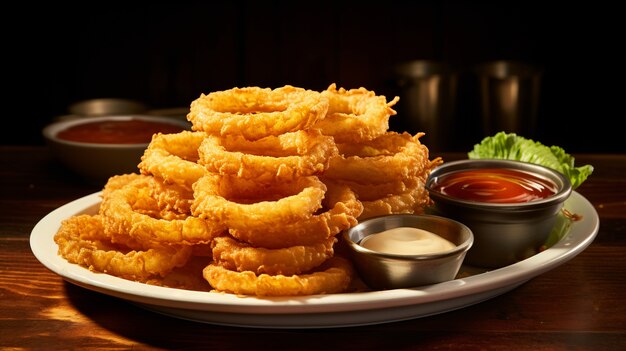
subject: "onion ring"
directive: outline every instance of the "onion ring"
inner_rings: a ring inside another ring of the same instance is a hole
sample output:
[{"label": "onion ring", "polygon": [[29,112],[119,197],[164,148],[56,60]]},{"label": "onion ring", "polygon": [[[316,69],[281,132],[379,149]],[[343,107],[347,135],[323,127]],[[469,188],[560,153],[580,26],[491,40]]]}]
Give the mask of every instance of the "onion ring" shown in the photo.
[{"label": "onion ring", "polygon": [[391,108],[400,100],[396,97],[388,103],[385,96],[378,96],[373,92],[363,88],[347,90],[343,88],[338,89],[334,83],[320,94],[328,98],[329,102],[328,112],[325,118],[316,123],[314,127],[322,130],[323,134],[333,136],[336,142],[341,143],[361,142],[373,139],[385,133],[389,127],[389,118],[397,112]]},{"label": "onion ring", "polygon": [[[361,202],[375,200],[397,194],[405,193],[418,186],[418,177],[411,177],[411,178],[381,183],[376,183],[375,180],[370,180],[374,183],[363,184],[354,181],[346,180],[336,180],[336,182],[347,186],[355,192]],[[329,180],[322,178],[322,179],[326,184]]]},{"label": "onion ring", "polygon": [[204,279],[202,273],[208,262],[208,260],[204,257],[194,257],[192,256],[184,266],[174,268],[164,276],[155,276],[143,281],[143,283],[151,285],[173,288],[208,292],[212,290],[212,288],[208,282]]},{"label": "onion ring", "polygon": [[145,194],[155,201],[150,200],[150,206],[146,200],[141,206],[137,206],[137,211],[155,218],[168,219],[183,219],[190,215],[190,209],[193,199],[193,192],[187,188],[173,184],[165,184],[164,181],[158,178],[137,174],[125,174],[127,175],[114,176],[110,177],[104,187],[102,194],[103,199],[109,197],[112,192],[120,189],[134,181],[143,182],[142,189],[142,194]]},{"label": "onion ring", "polygon": [[405,213],[420,214],[424,212],[424,208],[431,204],[431,200],[428,193],[425,189],[423,180],[420,180],[416,186],[403,193],[390,195],[382,198],[368,201],[362,201],[363,207],[364,208],[362,213],[358,218],[359,221],[369,218],[377,216],[393,214]]},{"label": "onion ring", "polygon": [[357,198],[355,193],[347,186],[330,183],[326,183],[328,188],[323,203],[326,211],[307,218],[278,226],[264,227],[258,227],[252,226],[245,230],[230,227],[229,232],[236,239],[249,243],[254,246],[275,249],[301,245],[313,245],[336,235],[341,231],[349,228],[357,224],[357,217],[363,212],[363,206]]},{"label": "onion ring", "polygon": [[331,158],[329,166],[323,177],[338,180],[348,180],[358,182],[363,184],[392,182],[406,179],[419,175],[424,172],[429,163],[428,158],[428,149],[418,141],[424,133],[419,133],[412,137],[409,133],[388,132],[374,140],[357,144],[338,144],[340,156]]},{"label": "onion ring", "polygon": [[191,214],[190,210],[193,200],[193,190],[174,184],[166,185],[164,182],[157,178],[153,178],[152,187],[152,197],[156,200],[156,205],[160,210],[160,217],[164,219],[183,219]]},{"label": "onion ring", "polygon": [[328,187],[315,176],[297,178],[293,181],[260,185],[254,181],[230,176],[221,176],[209,173],[194,184],[194,194],[195,200],[192,206],[192,213],[196,216],[224,224],[229,228],[244,230],[252,228],[272,228],[283,223],[287,223],[310,216],[322,206],[322,200]]},{"label": "onion ring", "polygon": [[93,216],[87,215],[77,215],[64,220],[54,238],[59,248],[58,253],[70,262],[86,267],[91,270],[110,274],[132,280],[144,280],[157,275],[164,276],[176,267],[181,267],[187,262],[191,253],[191,247],[175,247],[163,246],[142,251],[130,250],[107,240],[101,217],[97,215]]},{"label": "onion ring", "polygon": [[337,149],[332,137],[324,136],[319,130],[290,132],[277,136],[271,136],[255,141],[248,141],[241,136],[226,137],[222,138],[209,135],[202,143],[199,149],[200,163],[204,165],[208,171],[221,174],[228,174],[263,182],[292,180],[297,177],[319,174],[326,170],[330,157],[337,155]]},{"label": "onion ring", "polygon": [[144,177],[145,176],[135,173],[128,173],[130,174],[117,175],[111,176],[107,181],[102,191],[101,197],[106,197],[112,192],[120,189],[125,186],[129,183],[133,181]]},{"label": "onion ring", "polygon": [[151,142],[145,151],[138,166],[142,174],[153,175],[162,179],[166,182],[180,185],[191,189],[192,184],[206,173],[205,168],[197,163],[199,158],[198,149],[200,145],[206,136],[206,133],[198,132],[184,131],[176,134],[155,134]]},{"label": "onion ring", "polygon": [[317,92],[287,85],[276,89],[254,87],[238,88],[210,93],[206,95],[202,95],[191,103],[190,112],[186,118],[192,123],[193,130],[200,130],[210,134],[223,136],[230,135],[239,135],[249,140],[257,140],[272,135],[276,136],[289,132],[308,129],[325,116],[328,109],[328,100]]},{"label": "onion ring", "polygon": [[296,246],[280,249],[274,249],[258,248],[236,240],[229,236],[221,236],[214,239],[212,243],[213,249],[213,259],[219,265],[229,270],[238,271],[252,271],[257,274],[263,274],[278,275],[276,274],[288,275],[299,274],[310,270],[320,265],[334,255],[333,246],[336,240],[334,237],[313,245],[307,246]]},{"label": "onion ring", "polygon": [[156,213],[160,213],[157,201],[151,197],[151,184],[155,178],[143,176],[112,192],[102,200],[99,213],[103,216],[106,231],[125,234],[139,241],[166,243],[191,244],[208,242],[226,229],[218,223],[191,216],[184,216],[184,219],[175,219],[169,220],[153,217]]},{"label": "onion ring", "polygon": [[239,272],[230,270],[215,264],[211,264],[204,268],[203,273],[204,278],[217,290],[242,295],[273,296],[294,296],[337,293],[346,291],[350,284],[354,275],[354,271],[350,262],[342,257],[335,256],[321,266],[320,270],[306,274],[289,276],[281,275],[256,274],[250,271]]}]

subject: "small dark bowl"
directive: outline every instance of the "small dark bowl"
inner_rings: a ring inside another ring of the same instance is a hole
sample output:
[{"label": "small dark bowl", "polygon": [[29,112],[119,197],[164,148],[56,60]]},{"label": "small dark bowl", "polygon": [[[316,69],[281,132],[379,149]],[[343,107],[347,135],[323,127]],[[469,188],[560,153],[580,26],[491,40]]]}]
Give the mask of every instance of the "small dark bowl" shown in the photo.
[{"label": "small dark bowl", "polygon": [[[342,238],[348,248],[348,252],[364,282],[373,289],[381,289],[408,288],[443,282],[454,279],[458,272],[468,249],[472,246],[473,238],[471,230],[466,226],[450,219],[431,215],[398,214],[371,218],[363,221],[357,225],[343,232]],[[450,241],[457,246],[453,249],[439,253],[413,255],[403,255],[383,253],[371,250],[359,245],[360,241],[368,235],[379,233],[397,227],[412,227],[422,229],[438,235]]]},{"label": "small dark bowl", "polygon": [[[434,202],[431,213],[454,219],[467,225],[473,232],[475,241],[473,247],[467,254],[465,263],[486,268],[498,268],[518,262],[536,253],[539,247],[547,240],[565,200],[570,196],[572,189],[570,181],[558,171],[535,164],[518,161],[487,159],[479,160],[464,160],[444,163],[431,172],[425,186]],[[546,198],[519,203],[493,203],[463,200],[445,195],[434,189],[441,177],[455,171],[486,168],[504,168],[524,171],[555,184],[556,193]]]}]

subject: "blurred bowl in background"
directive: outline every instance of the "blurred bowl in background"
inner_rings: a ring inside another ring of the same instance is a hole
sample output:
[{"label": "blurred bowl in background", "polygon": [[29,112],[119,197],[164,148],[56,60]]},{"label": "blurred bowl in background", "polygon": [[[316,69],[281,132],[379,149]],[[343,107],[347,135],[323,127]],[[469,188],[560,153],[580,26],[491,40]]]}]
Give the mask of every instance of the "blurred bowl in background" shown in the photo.
[{"label": "blurred bowl in background", "polygon": [[55,122],[45,127],[42,132],[48,146],[53,155],[72,171],[82,176],[90,183],[104,184],[108,178],[114,175],[138,172],[137,166],[154,133],[158,132],[171,133],[190,130],[191,126],[189,122],[166,117],[136,115],[128,116],[110,116],[63,120]]},{"label": "blurred bowl in background", "polygon": [[114,98],[100,98],[94,99],[80,101],[70,105],[68,109],[69,113],[76,116],[82,116],[86,117],[101,116],[132,115],[145,113],[148,109],[143,103],[134,100]]},{"label": "blurred bowl in background", "polygon": [[565,202],[572,190],[570,181],[558,171],[535,164],[518,161],[489,159],[451,161],[440,165],[431,172],[425,186],[434,204],[431,213],[456,220],[468,226],[474,234],[474,245],[468,252],[465,260],[467,264],[487,268],[497,268],[518,262],[537,253],[540,246],[545,243]]}]

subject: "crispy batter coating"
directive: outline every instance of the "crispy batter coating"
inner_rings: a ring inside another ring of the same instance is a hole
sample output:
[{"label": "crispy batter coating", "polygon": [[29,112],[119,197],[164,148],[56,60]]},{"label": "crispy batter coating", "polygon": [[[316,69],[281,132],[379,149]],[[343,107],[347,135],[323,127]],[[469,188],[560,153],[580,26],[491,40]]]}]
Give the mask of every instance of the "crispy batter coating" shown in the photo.
[{"label": "crispy batter coating", "polygon": [[357,224],[357,217],[363,212],[363,206],[354,193],[349,187],[327,183],[328,189],[323,205],[322,211],[306,218],[283,224],[279,226],[267,227],[251,227],[245,230],[232,228],[229,229],[230,234],[237,239],[249,243],[254,246],[274,249],[302,245],[312,245],[328,239],[335,236],[340,232]]},{"label": "crispy batter coating", "polygon": [[59,254],[64,257],[70,262],[85,266],[91,270],[110,274],[132,280],[144,280],[156,276],[164,276],[176,267],[181,267],[186,263],[191,254],[191,248],[184,246],[162,246],[139,251],[111,242],[110,238],[105,234],[101,216],[79,215],[67,219],[63,222],[54,239],[59,247]]},{"label": "crispy batter coating", "polygon": [[208,136],[202,143],[199,150],[200,158],[199,162],[205,166],[209,172],[232,175],[261,182],[271,182],[290,181],[300,177],[320,174],[328,168],[329,159],[339,153],[332,137],[322,135],[319,130],[302,130],[275,136],[270,136],[254,141],[249,141],[240,136],[223,137],[213,136]]},{"label": "crispy batter coating", "polygon": [[328,239],[308,246],[302,245],[278,249],[270,249],[259,247],[254,247],[249,244],[237,240],[229,236],[222,236],[214,239],[212,252],[215,263],[227,269],[241,272],[244,271],[251,271],[257,274],[263,274],[278,275],[276,274],[288,275],[299,274],[308,271],[317,267],[333,256],[334,251],[333,246],[336,240],[334,237]]},{"label": "crispy batter coating", "polygon": [[351,263],[342,257],[334,256],[315,272],[292,276],[262,274],[258,275],[250,271],[239,272],[230,270],[215,264],[208,265],[203,272],[205,279],[218,290],[244,295],[271,296],[295,296],[336,293],[345,291],[351,282],[354,272]]},{"label": "crispy batter coating", "polygon": [[425,190],[423,181],[419,180],[416,186],[401,193],[388,195],[380,198],[367,201],[363,200],[362,202],[364,210],[358,219],[360,221],[377,216],[393,214],[406,213],[420,214],[424,212],[424,208],[430,204],[430,198],[427,191]]},{"label": "crispy batter coating", "polygon": [[333,83],[321,94],[329,100],[328,113],[325,118],[319,121],[314,127],[322,130],[323,134],[334,136],[336,143],[357,143],[373,139],[385,133],[389,127],[389,118],[397,112],[391,108],[399,101],[399,97],[395,97],[392,101],[387,102],[385,96],[378,96],[374,92],[363,88],[347,90],[343,88],[337,89],[336,84]]},{"label": "crispy batter coating", "polygon": [[205,168],[196,162],[199,160],[198,149],[207,134],[200,132],[183,131],[183,132],[172,134],[155,134],[151,142],[145,151],[138,166],[142,174],[151,175],[158,177],[169,183],[177,184],[191,189],[192,184],[206,173]]},{"label": "crispy batter coating", "polygon": [[222,233],[226,227],[217,222],[211,222],[191,215],[181,214],[182,218],[168,219],[161,218],[156,214],[161,212],[158,202],[152,194],[153,190],[152,185],[154,178],[147,176],[142,176],[130,182],[126,185],[109,193],[102,201],[99,212],[102,216],[107,232],[122,233],[136,240],[166,243],[189,244],[209,242],[212,238]]},{"label": "crispy batter coating", "polygon": [[327,188],[316,176],[303,177],[297,178],[293,181],[268,184],[259,184],[254,181],[235,177],[209,174],[198,181],[194,186],[194,194],[195,200],[192,206],[192,211],[195,216],[222,223],[231,229],[245,230],[251,228],[271,228],[310,216],[322,207],[322,201]]},{"label": "crispy batter coating", "polygon": [[276,89],[254,87],[238,88],[215,92],[204,95],[193,101],[187,118],[193,125],[193,129],[203,131],[209,134],[222,136],[233,135],[239,135],[249,140],[258,140],[271,135],[280,135],[285,133],[308,129],[319,120],[324,118],[328,109],[328,99],[317,92],[287,85]]},{"label": "crispy batter coating", "polygon": [[418,141],[424,133],[419,133],[413,136],[408,133],[387,132],[381,136],[373,140],[360,143],[354,143],[338,144],[340,155],[331,159],[329,169],[324,173],[324,177],[339,180],[348,180],[364,184],[394,182],[403,180],[420,175],[425,172],[425,167],[429,165],[428,156],[428,149]]}]

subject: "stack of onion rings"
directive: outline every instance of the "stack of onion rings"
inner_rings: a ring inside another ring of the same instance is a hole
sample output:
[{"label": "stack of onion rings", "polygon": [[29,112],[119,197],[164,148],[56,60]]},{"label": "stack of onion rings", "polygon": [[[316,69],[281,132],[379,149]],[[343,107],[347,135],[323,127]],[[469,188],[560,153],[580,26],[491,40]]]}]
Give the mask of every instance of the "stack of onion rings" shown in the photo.
[{"label": "stack of onion rings", "polygon": [[[196,216],[223,223],[228,227],[231,236],[224,236],[213,239],[213,263],[205,269],[204,276],[216,289],[241,294],[252,293],[258,295],[297,295],[305,293],[318,293],[343,290],[352,279],[352,269],[336,269],[331,275],[327,272],[316,272],[317,268],[333,257],[335,237],[340,231],[349,228],[357,223],[356,217],[361,213],[362,207],[356,196],[347,186],[327,186],[315,176],[301,177],[291,182],[266,184],[247,179],[209,174],[194,184],[194,196],[196,200],[192,206],[192,212]],[[293,289],[294,283],[309,286],[303,290]],[[240,284],[254,284],[254,288],[244,288]],[[234,279],[225,283],[224,279]]]},{"label": "stack of onion rings", "polygon": [[330,165],[323,177],[348,185],[356,192],[365,208],[359,218],[361,220],[376,216],[398,213],[422,213],[424,208],[431,203],[428,193],[424,189],[424,182],[432,169],[442,161],[438,158],[429,162],[428,148],[418,140],[424,133],[418,133],[414,136],[407,133],[388,132],[374,139],[359,143],[338,144],[340,155],[331,159]]},{"label": "stack of onion rings", "polygon": [[97,215],[78,215],[64,221],[55,237],[61,255],[71,262],[102,272],[145,283],[178,288],[262,296],[292,296],[342,292],[355,287],[352,264],[336,250],[340,232],[356,225],[358,221],[372,216],[396,213],[419,213],[431,202],[423,184],[431,169],[441,163],[440,159],[428,160],[428,149],[418,141],[421,136],[388,131],[388,122],[398,98],[389,101],[364,88],[347,90],[332,84],[326,91],[319,92],[288,86],[275,89],[253,87],[233,89],[202,95],[192,103],[188,118],[192,123],[192,130],[173,134],[155,134],[138,165],[138,173],[111,177],[102,190],[102,201]]}]

